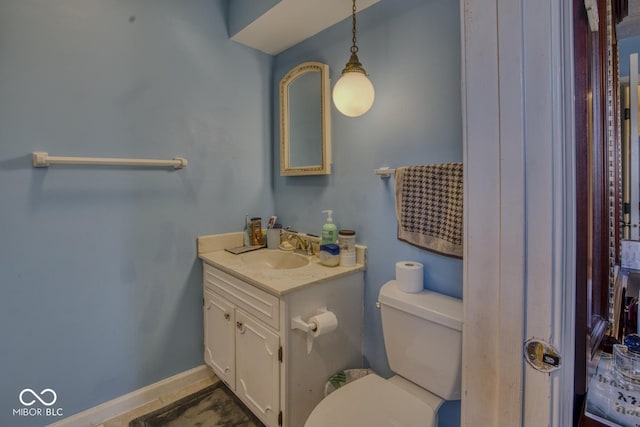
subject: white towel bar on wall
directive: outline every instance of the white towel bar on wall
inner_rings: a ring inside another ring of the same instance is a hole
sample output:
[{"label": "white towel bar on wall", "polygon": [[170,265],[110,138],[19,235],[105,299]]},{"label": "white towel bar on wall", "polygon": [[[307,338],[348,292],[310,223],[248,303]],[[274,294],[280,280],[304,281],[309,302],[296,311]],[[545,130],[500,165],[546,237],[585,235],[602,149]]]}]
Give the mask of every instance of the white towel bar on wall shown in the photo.
[{"label": "white towel bar on wall", "polygon": [[71,165],[99,165],[122,166],[138,166],[161,167],[172,167],[175,169],[180,169],[186,167],[188,163],[187,160],[181,157],[176,157],[170,160],[145,159],[123,158],[76,157],[49,156],[47,152],[32,152],[32,161],[33,167],[47,167],[54,164]]},{"label": "white towel bar on wall", "polygon": [[391,174],[395,174],[395,168],[383,167],[375,169],[374,170],[375,174],[379,176],[380,176],[381,179],[390,178]]}]

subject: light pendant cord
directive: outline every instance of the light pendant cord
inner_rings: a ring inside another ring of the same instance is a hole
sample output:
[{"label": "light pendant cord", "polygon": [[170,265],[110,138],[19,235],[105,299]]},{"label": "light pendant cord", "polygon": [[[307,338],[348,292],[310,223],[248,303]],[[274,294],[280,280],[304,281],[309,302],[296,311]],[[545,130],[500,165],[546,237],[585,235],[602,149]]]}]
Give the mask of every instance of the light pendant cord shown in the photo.
[{"label": "light pendant cord", "polygon": [[353,54],[358,52],[358,48],[356,44],[357,40],[356,33],[356,2],[357,1],[353,0],[352,13],[352,45],[350,50]]},{"label": "light pendant cord", "polygon": [[352,15],[352,45],[350,49],[351,54],[350,58],[345,67],[342,71],[342,74],[350,72],[358,72],[366,75],[366,72],[362,66],[357,55],[358,50],[357,43],[357,39],[356,32],[357,34],[356,19],[356,2],[357,1],[353,0]]}]

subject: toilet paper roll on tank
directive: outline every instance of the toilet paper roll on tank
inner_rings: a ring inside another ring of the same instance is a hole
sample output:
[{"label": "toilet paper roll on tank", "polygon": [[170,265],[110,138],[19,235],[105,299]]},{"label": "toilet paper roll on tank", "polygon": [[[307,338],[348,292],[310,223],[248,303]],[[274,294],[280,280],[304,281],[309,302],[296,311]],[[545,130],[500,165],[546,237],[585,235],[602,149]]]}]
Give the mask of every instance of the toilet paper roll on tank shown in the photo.
[{"label": "toilet paper roll on tank", "polygon": [[400,290],[410,293],[417,293],[423,291],[423,287],[424,267],[422,263],[411,261],[400,261],[396,263],[396,281]]}]

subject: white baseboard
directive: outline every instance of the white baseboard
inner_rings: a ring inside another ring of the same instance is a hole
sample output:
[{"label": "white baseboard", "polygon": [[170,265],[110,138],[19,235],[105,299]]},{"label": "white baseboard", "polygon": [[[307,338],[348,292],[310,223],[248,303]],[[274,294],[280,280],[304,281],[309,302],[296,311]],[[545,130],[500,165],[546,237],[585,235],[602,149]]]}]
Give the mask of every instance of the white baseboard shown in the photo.
[{"label": "white baseboard", "polygon": [[110,419],[146,404],[166,394],[175,392],[197,382],[205,379],[215,377],[212,372],[205,364],[189,370],[175,375],[117,398],[71,416],[49,425],[46,427],[88,427],[105,422]]}]

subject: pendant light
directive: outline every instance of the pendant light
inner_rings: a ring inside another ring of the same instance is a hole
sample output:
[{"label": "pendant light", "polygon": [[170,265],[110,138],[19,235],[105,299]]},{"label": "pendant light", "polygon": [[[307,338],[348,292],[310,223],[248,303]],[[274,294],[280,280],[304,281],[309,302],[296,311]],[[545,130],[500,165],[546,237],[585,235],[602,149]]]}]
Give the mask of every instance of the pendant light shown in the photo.
[{"label": "pendant light", "polygon": [[333,90],[333,98],[334,104],[339,111],[343,114],[350,117],[357,117],[366,113],[371,107],[373,103],[375,95],[374,88],[357,56],[358,48],[356,44],[356,1],[353,0],[352,17],[352,36],[351,56],[345,67],[342,71],[342,75],[336,83]]}]

